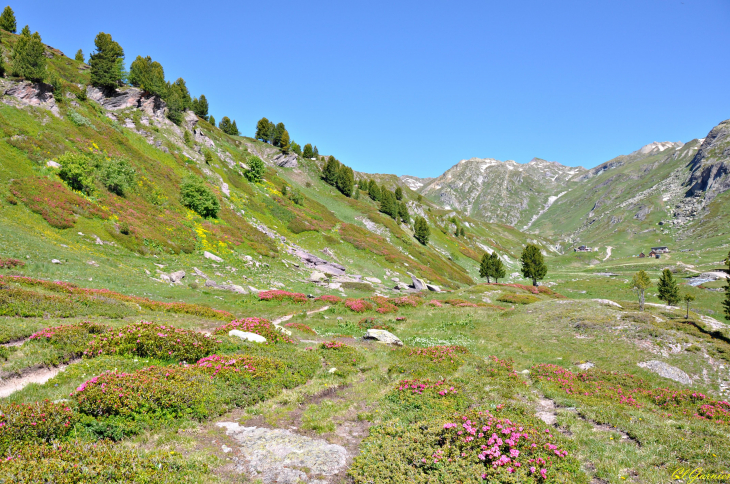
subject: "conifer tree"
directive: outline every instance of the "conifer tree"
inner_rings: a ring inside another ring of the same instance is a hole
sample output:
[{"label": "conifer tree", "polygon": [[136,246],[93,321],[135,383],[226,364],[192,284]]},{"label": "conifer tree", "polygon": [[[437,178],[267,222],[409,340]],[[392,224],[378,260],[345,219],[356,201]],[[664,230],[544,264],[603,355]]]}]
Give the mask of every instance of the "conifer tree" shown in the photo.
[{"label": "conifer tree", "polygon": [[164,70],[160,63],[152,60],[149,56],[144,58],[137,56],[130,66],[130,70],[128,78],[130,84],[143,90],[153,95],[164,96],[167,88],[165,80]]},{"label": "conifer tree", "polygon": [[340,192],[347,197],[351,197],[353,192],[354,186],[354,174],[353,169],[344,165],[340,165],[337,181],[337,187]]},{"label": "conifer tree", "polygon": [[375,180],[370,180],[369,182],[368,189],[368,193],[371,199],[376,202],[380,201],[381,197],[381,191],[379,187],[374,181]]},{"label": "conifer tree", "polygon": [[461,227],[460,230],[460,236],[463,237],[465,236],[465,231],[463,227]]},{"label": "conifer tree", "polygon": [[317,146],[315,145],[313,149],[313,157],[319,157],[319,154]]},{"label": "conifer tree", "polygon": [[395,196],[398,201],[401,201],[403,198],[403,191],[401,187],[399,185],[395,190]]},{"label": "conifer tree", "polygon": [[273,145],[276,147],[282,147],[282,137],[286,131],[284,123],[280,123],[276,124],[273,134]]},{"label": "conifer tree", "polygon": [[394,219],[398,218],[398,208],[397,201],[394,194],[389,190],[383,187],[381,190],[380,211],[384,213]]},{"label": "conifer tree", "polygon": [[265,116],[257,122],[255,135],[255,139],[267,142],[269,138],[269,132],[268,134],[269,126],[269,121]]},{"label": "conifer tree", "polygon": [[495,250],[490,256],[491,260],[492,278],[493,276],[496,284],[499,278],[504,278],[506,275],[506,271],[503,263],[501,259]]},{"label": "conifer tree", "polygon": [[215,119],[211,114],[208,119],[208,122],[214,127],[216,126]]},{"label": "conifer tree", "polygon": [[12,61],[12,70],[15,75],[23,78],[32,82],[42,82],[46,75],[46,58],[44,54],[45,49],[40,36],[37,31],[31,35],[29,27],[25,25],[15,45],[11,55]]},{"label": "conifer tree", "polygon": [[423,217],[419,216],[415,218],[414,227],[414,236],[422,245],[427,245],[430,235],[430,230],[426,221]]},{"label": "conifer tree", "polygon": [[399,205],[399,216],[401,219],[406,225],[410,225],[411,220],[408,208],[405,202],[400,202]]},{"label": "conifer tree", "polygon": [[533,286],[537,286],[537,281],[543,279],[547,272],[547,267],[544,262],[544,259],[539,247],[533,244],[528,244],[522,252],[521,257],[522,268],[521,269],[523,276],[532,280]]},{"label": "conifer tree", "polygon": [[488,283],[491,283],[491,279],[493,271],[492,264],[493,261],[490,255],[486,251],[481,258],[479,273],[481,278],[486,278]]},{"label": "conifer tree", "polygon": [[259,183],[263,180],[263,176],[265,171],[265,166],[263,162],[260,158],[254,156],[249,158],[247,162],[249,168],[245,174],[245,176],[249,182],[255,183]]},{"label": "conifer tree", "polygon": [[322,177],[326,183],[332,186],[336,186],[337,180],[339,173],[339,167],[340,163],[333,157],[335,156],[330,155],[327,160],[324,166],[322,173]]},{"label": "conifer tree", "polygon": [[222,130],[224,133],[228,133],[231,129],[232,124],[230,118],[226,116],[224,116],[221,120],[218,125],[218,128]]},{"label": "conifer tree", "polygon": [[230,130],[228,134],[235,136],[239,136],[240,134],[240,132],[238,128],[237,127],[236,122],[237,121],[233,120]]},{"label": "conifer tree", "polygon": [[312,146],[310,143],[306,143],[304,147],[302,153],[302,157],[308,159],[310,159],[314,157]]},{"label": "conifer tree", "polygon": [[679,289],[676,281],[673,276],[671,269],[664,269],[658,283],[658,298],[664,301],[671,306],[676,305],[680,300]]},{"label": "conifer tree", "polygon": [[91,84],[99,88],[114,89],[119,85],[122,80],[122,72],[124,52],[121,46],[113,40],[111,35],[101,32],[95,38],[96,51],[90,57],[89,64],[91,68],[90,72]]},{"label": "conifer tree", "polygon": [[[291,148],[291,143],[289,134],[287,130],[284,130],[279,140],[279,146],[284,154],[288,154],[290,152]],[[234,123],[235,125],[235,120]]]},{"label": "conifer tree", "polygon": [[75,56],[75,60],[81,62],[85,62],[84,55],[82,49],[79,49],[76,54]]},{"label": "conifer tree", "polygon": [[2,13],[0,16],[0,29],[12,33],[16,33],[17,26],[15,16],[13,11],[10,6],[6,6]]},{"label": "conifer tree", "polygon": [[689,311],[690,303],[695,300],[694,296],[688,293],[686,293],[683,297],[683,299],[686,304],[686,315],[685,319],[689,319]]},{"label": "conifer tree", "polygon": [[644,311],[645,293],[646,289],[651,285],[651,281],[648,275],[645,271],[641,270],[634,275],[632,279],[631,284],[632,289],[636,292],[639,298],[640,311]]},{"label": "conifer tree", "polygon": [[302,156],[302,151],[301,146],[297,143],[293,141],[291,143],[291,151],[295,153],[300,156]]},{"label": "conifer tree", "polygon": [[208,113],[209,107],[207,99],[204,94],[201,94],[200,98],[194,100],[192,108],[196,115],[202,119],[208,120]]},{"label": "conifer tree", "polygon": [[0,78],[4,77],[5,76],[6,68],[4,62],[3,51],[1,43],[0,45]]}]

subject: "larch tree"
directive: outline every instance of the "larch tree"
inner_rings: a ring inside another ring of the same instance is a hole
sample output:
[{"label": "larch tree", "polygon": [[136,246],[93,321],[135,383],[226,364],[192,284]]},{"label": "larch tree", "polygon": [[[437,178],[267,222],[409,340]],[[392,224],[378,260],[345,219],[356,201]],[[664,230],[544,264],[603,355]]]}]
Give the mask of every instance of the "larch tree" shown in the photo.
[{"label": "larch tree", "polygon": [[84,54],[83,53],[82,49],[79,49],[75,55],[75,60],[81,62],[85,62]]},{"label": "larch tree", "polygon": [[113,40],[111,35],[101,32],[95,38],[96,51],[91,54],[89,62],[90,68],[90,80],[92,85],[100,88],[109,89],[114,89],[119,86],[122,80],[122,72],[124,52],[121,46]]},{"label": "larch tree", "polygon": [[541,251],[539,247],[533,244],[528,244],[523,251],[520,258],[522,265],[521,271],[523,276],[532,280],[533,286],[537,286],[537,282],[543,279],[547,273],[547,268]]},{"label": "larch tree", "polygon": [[651,286],[651,281],[648,275],[644,270],[639,270],[633,277],[631,283],[631,288],[637,293],[639,300],[640,311],[644,311],[645,296],[645,292],[647,288]]}]

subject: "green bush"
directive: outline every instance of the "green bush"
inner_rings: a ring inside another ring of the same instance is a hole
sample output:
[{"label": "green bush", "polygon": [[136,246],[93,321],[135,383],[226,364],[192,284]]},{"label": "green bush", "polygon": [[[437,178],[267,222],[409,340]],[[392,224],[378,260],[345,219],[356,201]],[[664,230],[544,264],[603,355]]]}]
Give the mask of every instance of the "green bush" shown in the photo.
[{"label": "green bush", "polygon": [[69,434],[79,416],[65,403],[58,404],[47,401],[27,404],[7,403],[0,403],[0,453],[4,455],[10,449],[17,448],[20,443],[39,442],[48,442],[63,438]]},{"label": "green bush", "polygon": [[220,210],[220,204],[218,200],[211,190],[205,186],[203,182],[199,179],[194,177],[190,177],[184,181],[181,187],[181,203],[186,207],[194,211],[204,217],[208,217],[215,218]]},{"label": "green bush", "polygon": [[532,295],[510,294],[506,294],[497,298],[497,302],[498,301],[515,304],[529,304],[534,303],[539,301],[538,297]]},{"label": "green bush", "polygon": [[93,166],[90,159],[85,155],[78,153],[67,152],[60,156],[57,161],[62,165],[59,171],[60,177],[71,189],[88,194],[91,194],[94,190],[92,173],[93,171]]},{"label": "green bush", "polygon": [[361,354],[353,347],[337,341],[322,342],[320,348],[325,364],[329,368],[336,368],[335,374],[341,376],[345,376],[357,371],[357,366],[365,362],[365,357]]},{"label": "green bush", "polygon": [[263,175],[265,170],[265,166],[262,160],[258,156],[253,156],[247,160],[247,162],[249,169],[245,172],[245,176],[248,181],[252,183],[260,183],[263,179]]},{"label": "green bush", "polygon": [[118,159],[113,158],[105,161],[101,166],[99,172],[99,178],[103,185],[111,192],[123,197],[133,188],[136,172],[128,160],[122,158]]}]

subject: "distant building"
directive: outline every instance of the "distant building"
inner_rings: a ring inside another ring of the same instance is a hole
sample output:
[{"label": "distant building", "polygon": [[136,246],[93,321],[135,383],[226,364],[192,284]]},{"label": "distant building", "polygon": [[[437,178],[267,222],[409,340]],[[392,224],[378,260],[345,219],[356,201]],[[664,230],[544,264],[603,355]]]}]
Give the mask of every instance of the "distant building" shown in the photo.
[{"label": "distant building", "polygon": [[655,258],[659,259],[662,252],[652,249],[649,255],[649,257]]},{"label": "distant building", "polygon": [[577,248],[574,249],[574,251],[581,252],[591,252],[592,250],[591,248],[584,245],[582,245]]},{"label": "distant building", "polygon": [[642,252],[637,256],[640,258],[644,258],[647,256]]}]

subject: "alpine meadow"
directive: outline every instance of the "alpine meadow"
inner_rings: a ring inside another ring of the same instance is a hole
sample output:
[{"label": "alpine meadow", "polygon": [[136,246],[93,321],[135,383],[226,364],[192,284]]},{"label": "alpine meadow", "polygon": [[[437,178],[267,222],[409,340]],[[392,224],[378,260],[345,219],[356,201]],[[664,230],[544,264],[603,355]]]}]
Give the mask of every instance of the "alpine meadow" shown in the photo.
[{"label": "alpine meadow", "polygon": [[[730,481],[730,120],[710,120],[715,127],[685,140],[652,142],[587,169],[535,158],[527,163],[489,158],[445,159],[437,177],[372,173],[283,118],[277,111],[256,113],[256,123],[209,91],[195,92],[196,83],[168,77],[161,46],[133,56],[115,31],[95,34],[92,51],[54,49],[62,40],[30,28],[36,19],[22,17],[8,5],[0,21],[0,484],[21,483],[320,483],[572,483],[583,484]],[[263,68],[251,50],[244,57],[252,76],[280,76]],[[363,137],[360,149],[378,158],[378,139]],[[458,145],[444,139],[399,139],[398,143]],[[260,43],[258,55],[285,57]],[[229,96],[256,97],[242,85]]]}]

